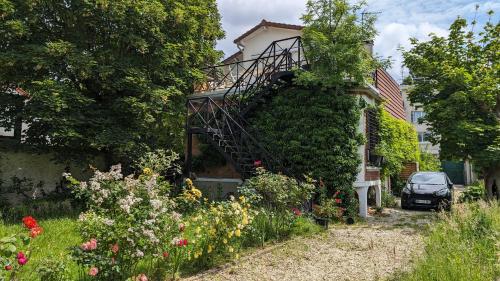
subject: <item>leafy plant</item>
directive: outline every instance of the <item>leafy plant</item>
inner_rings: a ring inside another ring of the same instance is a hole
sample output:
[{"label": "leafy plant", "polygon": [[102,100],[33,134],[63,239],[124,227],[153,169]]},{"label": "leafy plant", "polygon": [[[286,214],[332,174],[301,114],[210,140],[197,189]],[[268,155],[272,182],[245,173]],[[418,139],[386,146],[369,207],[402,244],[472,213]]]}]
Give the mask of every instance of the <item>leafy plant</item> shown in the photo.
[{"label": "leafy plant", "polygon": [[500,93],[498,89],[499,34],[500,23],[494,20],[494,12],[489,10],[488,15],[490,19],[480,28],[476,28],[476,20],[469,24],[466,19],[459,17],[450,26],[448,35],[443,37],[433,34],[430,40],[421,42],[412,37],[410,50],[403,50],[404,63],[409,68],[413,81],[409,96],[411,102],[422,106],[426,114],[422,121],[429,125],[431,142],[440,144],[440,158],[448,160],[460,160],[471,158],[476,167],[482,168],[485,179],[485,187],[488,191],[488,196],[493,198],[493,188],[495,181],[498,187],[500,180]]},{"label": "leafy plant", "polygon": [[309,175],[315,179],[322,179],[327,187],[329,195],[347,186],[351,187],[357,175],[360,162],[358,148],[363,142],[363,137],[357,130],[362,106],[358,98],[345,92],[343,89],[337,88],[307,87],[293,86],[282,90],[267,103],[254,112],[253,117],[250,122],[255,133],[269,151],[274,155],[279,155],[284,164],[296,178],[301,178],[305,175]]},{"label": "leafy plant", "polygon": [[438,157],[437,157],[431,153],[425,151],[421,151],[420,153],[419,168],[420,171],[441,171],[441,162]]},{"label": "leafy plant", "polygon": [[471,202],[480,200],[485,198],[486,194],[484,186],[484,182],[480,181],[477,181],[471,185],[467,186],[463,192],[461,194],[459,198],[459,202]]},{"label": "leafy plant", "polygon": [[163,245],[169,245],[172,239],[179,231],[175,225],[179,223],[180,215],[174,212],[174,202],[167,196],[171,186],[156,173],[147,173],[135,178],[132,175],[124,178],[121,172],[121,166],[115,165],[106,174],[96,170],[93,177],[88,182],[81,182],[73,187],[75,196],[86,199],[88,203],[88,211],[80,215],[80,232],[85,242],[79,246],[73,247],[72,252],[73,257],[81,267],[84,275],[90,275],[99,280],[124,279],[141,272],[134,272],[135,267],[139,262],[147,259],[151,261],[151,265],[148,270],[153,271],[152,264],[158,263],[163,251]]},{"label": "leafy plant", "polygon": [[382,176],[389,176],[393,177],[399,175],[403,168],[405,163],[419,161],[420,157],[420,151],[416,132],[413,126],[404,120],[398,119],[390,115],[388,112],[381,108],[379,108],[380,124],[380,143],[377,147],[377,154],[384,156],[384,161],[382,165]]},{"label": "leafy plant", "polygon": [[280,211],[285,210],[290,210],[294,207],[299,207],[310,199],[311,199],[315,186],[309,182],[299,182],[295,179],[279,174],[274,174],[265,170],[266,169],[260,167],[256,171],[257,175],[247,180],[244,184],[246,189],[254,190],[258,195],[250,197],[254,204],[258,204],[272,210],[276,209]]},{"label": "leafy plant", "polygon": [[[2,4],[2,23],[0,33],[4,35],[0,43],[0,62],[3,66],[0,72],[0,127],[12,128],[21,121],[27,125],[22,142],[43,151],[53,150],[61,160],[88,158],[99,153],[105,153],[110,161],[128,163],[145,152],[164,147],[171,147],[177,151],[182,151],[185,95],[190,93],[193,83],[204,78],[200,68],[215,63],[222,55],[214,49],[216,41],[224,36],[215,0],[158,1],[135,1],[121,0],[98,2],[66,2],[63,6],[58,2],[21,1],[5,0]],[[23,97],[14,92],[16,86],[30,97]]]},{"label": "leafy plant", "polygon": [[396,197],[390,193],[385,190],[383,190],[381,196],[381,203],[382,207],[387,208],[393,208],[397,207],[398,203],[397,205]]}]

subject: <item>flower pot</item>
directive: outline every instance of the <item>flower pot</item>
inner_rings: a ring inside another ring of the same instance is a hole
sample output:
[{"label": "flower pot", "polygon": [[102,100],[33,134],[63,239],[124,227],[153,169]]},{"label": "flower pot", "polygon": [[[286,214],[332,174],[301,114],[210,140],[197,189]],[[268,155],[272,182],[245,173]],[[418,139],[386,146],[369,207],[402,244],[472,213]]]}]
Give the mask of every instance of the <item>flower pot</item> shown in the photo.
[{"label": "flower pot", "polygon": [[346,220],[345,220],[348,225],[351,225],[355,223],[355,222],[354,218],[350,217],[347,217]]}]

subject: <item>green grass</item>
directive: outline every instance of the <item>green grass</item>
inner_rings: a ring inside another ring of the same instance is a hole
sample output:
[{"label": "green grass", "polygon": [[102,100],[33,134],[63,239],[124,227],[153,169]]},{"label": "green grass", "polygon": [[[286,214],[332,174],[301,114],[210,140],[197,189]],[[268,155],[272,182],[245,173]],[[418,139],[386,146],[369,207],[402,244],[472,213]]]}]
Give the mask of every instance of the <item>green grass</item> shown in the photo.
[{"label": "green grass", "polygon": [[[75,219],[67,218],[62,219],[56,219],[40,220],[39,223],[44,229],[44,233],[36,238],[34,240],[32,245],[33,253],[19,277],[20,280],[39,280],[36,269],[47,260],[68,260],[67,267],[70,272],[72,277],[77,278],[78,268],[76,264],[69,260],[69,253],[68,248],[80,244],[81,240],[77,232]],[[26,232],[26,229],[20,224],[4,224],[0,221],[0,237],[21,232]]]},{"label": "green grass", "polygon": [[[19,280],[28,281],[38,281],[40,278],[37,273],[38,268],[48,261],[63,261],[68,272],[70,280],[79,280],[79,268],[76,263],[71,260],[69,248],[73,246],[80,245],[82,242],[77,229],[77,222],[75,218],[60,218],[54,219],[37,220],[44,229],[44,233],[33,240],[32,245],[33,253],[26,265],[18,276]],[[321,232],[322,228],[314,223],[311,219],[304,217],[299,217],[295,222],[289,234],[293,236],[297,236],[312,235]],[[21,222],[17,223],[5,223],[0,220],[0,238],[12,234],[23,232],[27,233],[27,230],[23,227]],[[200,268],[186,268],[183,273],[189,275],[200,271]],[[219,265],[229,261],[226,257],[218,257],[213,265]],[[251,246],[243,251],[252,251]]]},{"label": "green grass", "polygon": [[480,202],[456,206],[450,215],[444,215],[442,219],[433,226],[426,240],[425,253],[422,258],[418,259],[411,271],[396,275],[392,280],[409,281],[474,281],[497,280],[500,276],[500,265],[498,261],[500,253],[500,202],[494,202],[490,203]]}]

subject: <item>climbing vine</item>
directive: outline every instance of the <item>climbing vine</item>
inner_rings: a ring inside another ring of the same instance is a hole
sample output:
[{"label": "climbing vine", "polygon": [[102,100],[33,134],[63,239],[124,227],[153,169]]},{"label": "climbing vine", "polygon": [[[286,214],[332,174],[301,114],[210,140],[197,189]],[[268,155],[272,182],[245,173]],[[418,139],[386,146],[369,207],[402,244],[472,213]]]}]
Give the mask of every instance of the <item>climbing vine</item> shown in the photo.
[{"label": "climbing vine", "polygon": [[419,161],[420,157],[419,147],[417,138],[417,134],[413,126],[404,120],[398,119],[390,115],[388,112],[381,108],[379,108],[380,120],[380,144],[377,146],[378,154],[384,156],[384,162],[382,165],[382,176],[397,176],[402,170],[405,163]]},{"label": "climbing vine", "polygon": [[280,157],[286,167],[292,170],[293,174],[299,177],[305,174],[310,175],[317,180],[322,179],[330,195],[339,190],[351,187],[355,180],[360,162],[358,148],[363,141],[363,137],[357,130],[361,107],[358,97],[348,94],[345,90],[337,88],[291,86],[275,94],[271,101],[267,103],[254,112],[251,122],[254,133],[264,144],[271,153]]}]

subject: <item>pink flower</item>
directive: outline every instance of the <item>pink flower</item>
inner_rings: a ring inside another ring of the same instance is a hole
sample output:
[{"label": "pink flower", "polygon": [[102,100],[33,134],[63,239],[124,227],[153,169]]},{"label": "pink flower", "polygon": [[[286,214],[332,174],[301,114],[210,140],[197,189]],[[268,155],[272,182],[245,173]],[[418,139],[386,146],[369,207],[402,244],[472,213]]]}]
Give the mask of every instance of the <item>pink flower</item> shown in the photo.
[{"label": "pink flower", "polygon": [[88,273],[90,276],[95,276],[97,275],[99,271],[97,267],[94,267],[90,268],[90,269]]},{"label": "pink flower", "polygon": [[116,244],[112,245],[111,250],[115,255],[119,250],[119,248],[118,244],[114,243]]},{"label": "pink flower", "polygon": [[96,239],[92,239],[89,241],[84,243],[80,246],[82,250],[87,251],[91,251],[96,249],[97,247],[97,241]]},{"label": "pink flower", "polygon": [[137,278],[136,280],[141,281],[148,281],[148,279],[146,275],[144,274],[140,274]]},{"label": "pink flower", "polygon": [[262,161],[261,160],[258,160],[254,161],[254,166],[257,167],[261,167],[262,165]]},{"label": "pink flower", "polygon": [[25,256],[23,252],[18,252],[17,256],[16,257],[17,259],[24,258],[25,258]]},{"label": "pink flower", "polygon": [[90,240],[90,250],[95,250],[97,247],[97,240],[93,238]]},{"label": "pink flower", "polygon": [[28,260],[24,257],[20,257],[22,258],[18,258],[18,261],[19,265],[23,266],[24,265],[26,264]]}]

